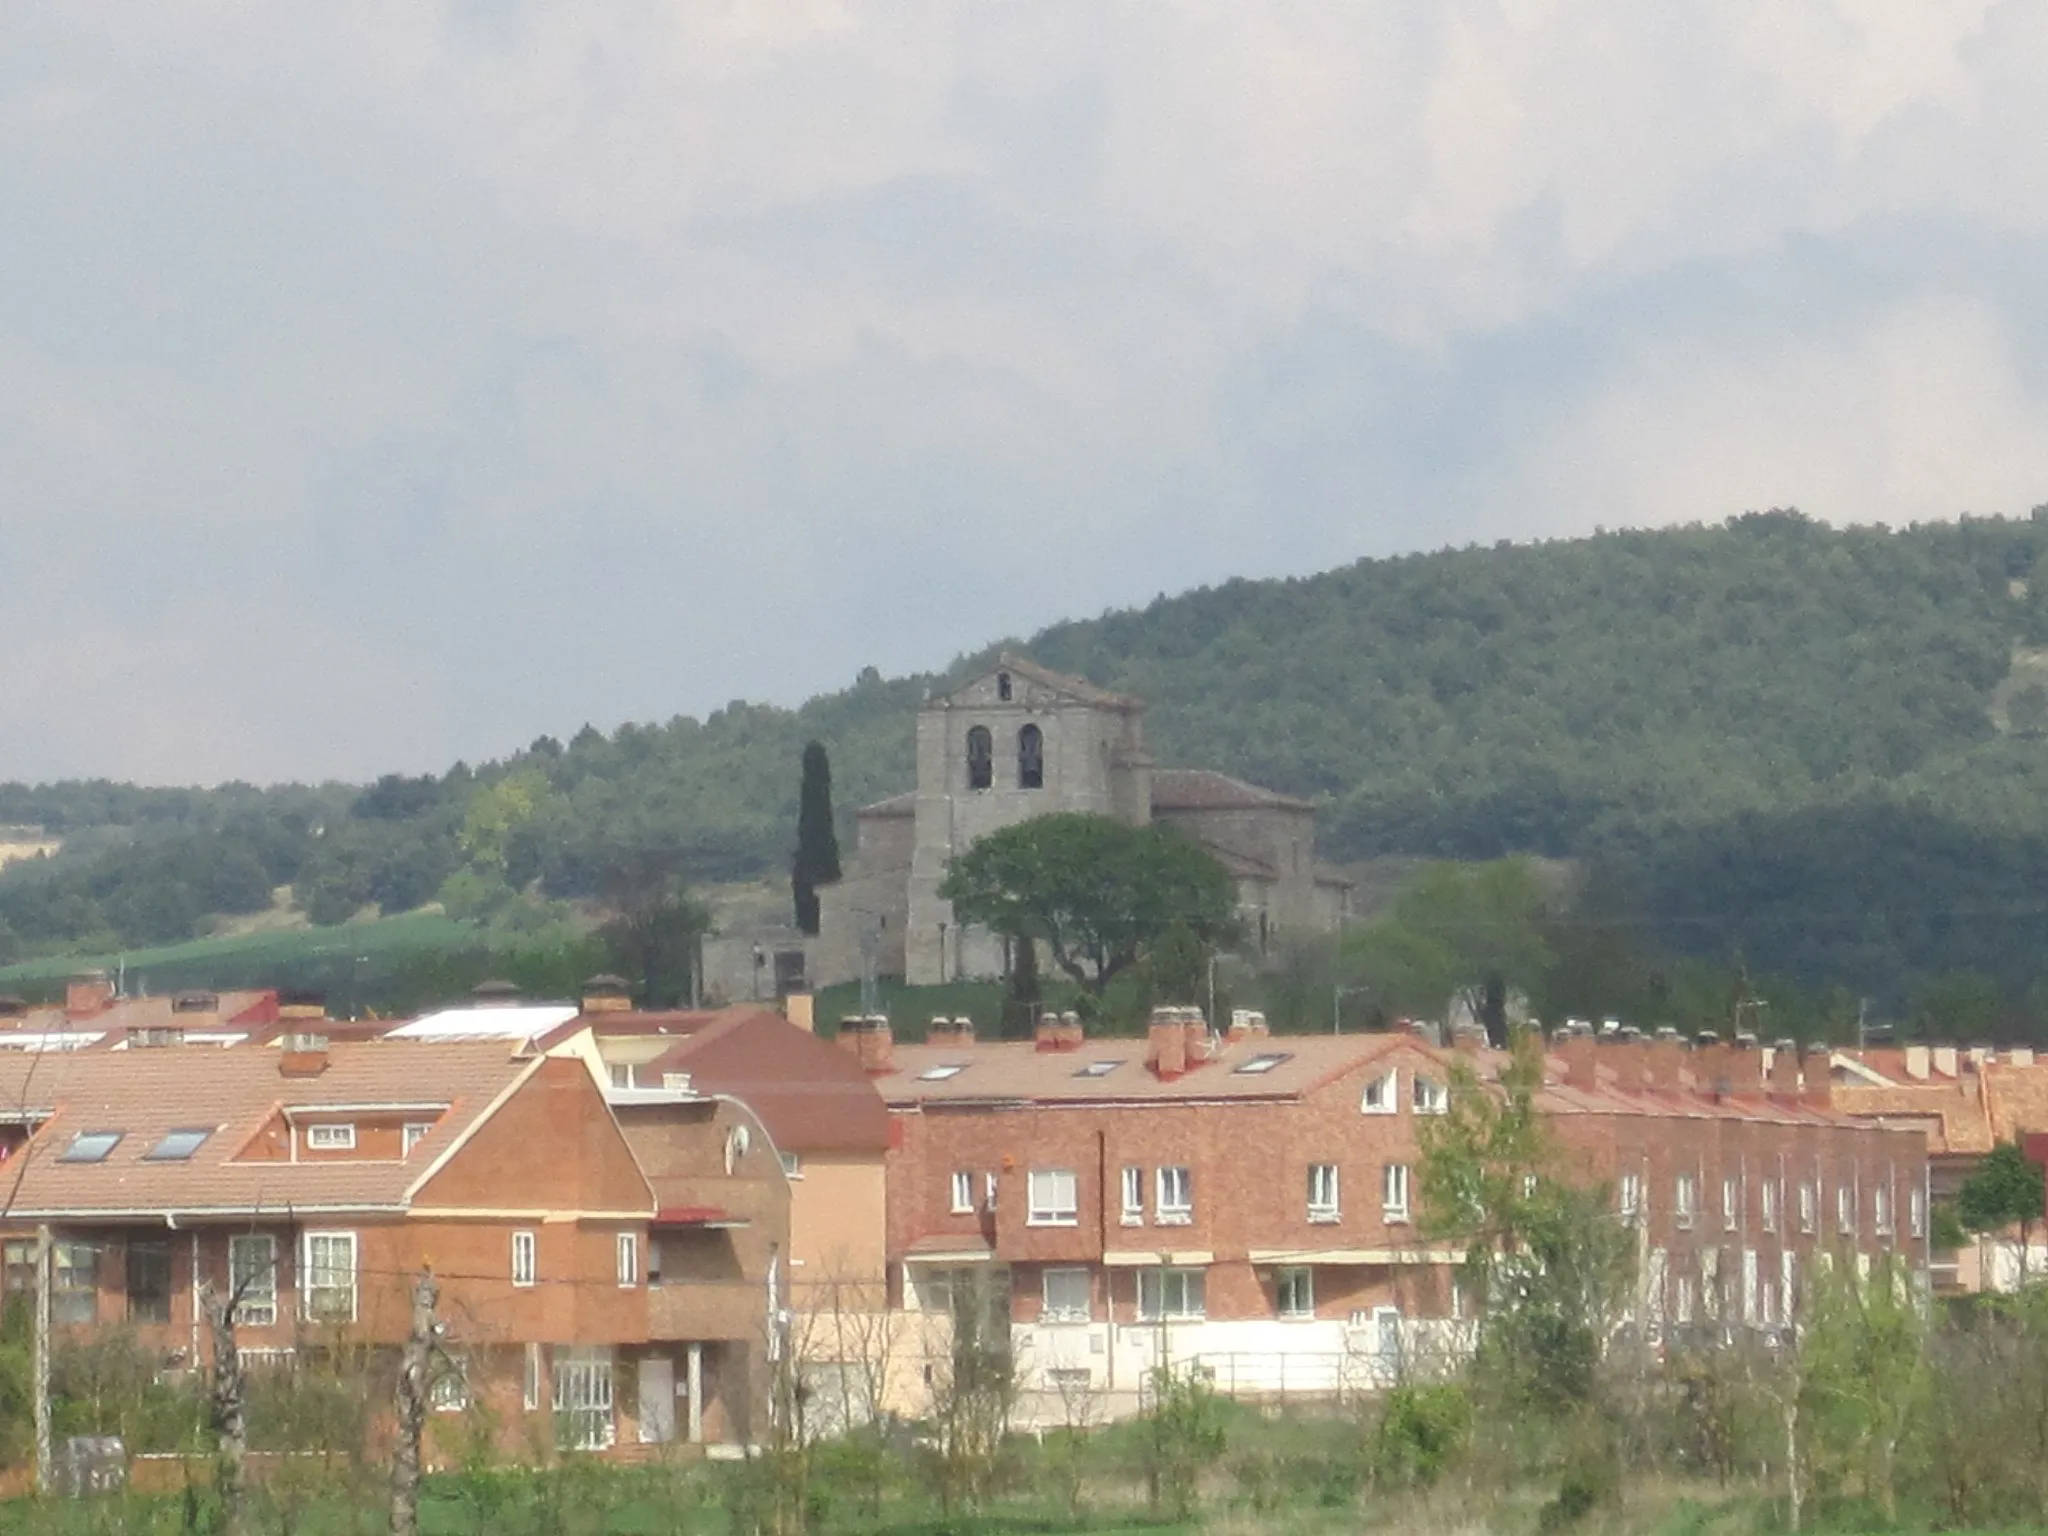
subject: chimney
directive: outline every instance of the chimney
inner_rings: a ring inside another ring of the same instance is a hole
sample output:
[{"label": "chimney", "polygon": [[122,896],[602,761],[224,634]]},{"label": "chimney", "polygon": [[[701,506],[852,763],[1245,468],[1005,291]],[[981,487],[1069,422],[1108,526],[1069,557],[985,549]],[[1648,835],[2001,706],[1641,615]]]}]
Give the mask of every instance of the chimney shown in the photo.
[{"label": "chimney", "polygon": [[1564,1063],[1566,1084],[1576,1090],[1591,1092],[1597,1089],[1598,1046],[1589,1028],[1574,1025],[1567,1027],[1557,1042],[1557,1050]]},{"label": "chimney", "polygon": [[92,1017],[109,1008],[114,1000],[114,988],[103,971],[90,971],[71,979],[67,985],[65,1008],[68,1019],[79,1020]]},{"label": "chimney", "polygon": [[1931,1052],[1932,1062],[1934,1071],[1950,1078],[1957,1076],[1957,1052],[1955,1046],[1934,1046]]},{"label": "chimney", "polygon": [[518,988],[515,983],[500,979],[490,979],[479,983],[471,991],[472,1002],[478,1007],[507,1007],[516,1006],[520,1000]]},{"label": "chimney", "polygon": [[2032,1067],[2035,1062],[2035,1053],[2032,1047],[2012,1047],[2009,1052],[2009,1060],[2011,1065],[2015,1067]]},{"label": "chimney", "polygon": [[1190,1067],[1210,1060],[1210,1033],[1207,1020],[1199,1008],[1185,1007],[1180,1010],[1185,1037],[1184,1057],[1186,1065]]},{"label": "chimney", "polygon": [[814,995],[806,991],[793,991],[783,998],[783,1009],[788,1022],[807,1032],[815,1033]]},{"label": "chimney", "polygon": [[1477,1022],[1466,1020],[1452,1024],[1452,1043],[1455,1049],[1462,1053],[1471,1054],[1486,1048],[1489,1043],[1485,1027]]},{"label": "chimney", "polygon": [[1648,1047],[1633,1028],[1622,1027],[1609,1039],[1603,1039],[1599,1046],[1600,1055],[1614,1072],[1617,1089],[1625,1093],[1638,1093],[1644,1088]]},{"label": "chimney", "polygon": [[951,1018],[941,1015],[934,1015],[930,1022],[927,1033],[927,1043],[945,1046],[951,1048],[970,1048],[975,1043],[975,1032],[972,1020],[966,1016]]},{"label": "chimney", "polygon": [[1995,1049],[1980,1045],[1967,1048],[1967,1059],[1971,1070],[1981,1072],[1982,1068],[1987,1062],[1995,1060]]},{"label": "chimney", "polygon": [[218,993],[201,990],[186,990],[175,994],[171,1002],[171,1012],[175,1015],[197,1014],[204,1015],[217,1015],[220,1007]]},{"label": "chimney", "polygon": [[1666,1026],[1658,1029],[1648,1048],[1647,1074],[1650,1086],[1660,1093],[1676,1093],[1681,1090],[1683,1065],[1685,1060],[1685,1040],[1674,1027]]},{"label": "chimney", "polygon": [[581,999],[581,1011],[584,1015],[632,1011],[632,1003],[627,982],[615,974],[604,973],[592,976],[584,982]]},{"label": "chimney", "polygon": [[1930,1075],[1930,1053],[1928,1045],[1907,1045],[1904,1052],[1905,1071],[1908,1077],[1917,1081],[1926,1081]]},{"label": "chimney", "polygon": [[841,1018],[835,1037],[836,1042],[840,1048],[858,1056],[861,1050],[861,1038],[865,1028],[865,1019],[860,1016],[848,1015]]},{"label": "chimney", "polygon": [[1063,1015],[1050,1010],[1039,1013],[1034,1028],[1034,1048],[1040,1052],[1052,1052],[1060,1050],[1064,1043]]},{"label": "chimney", "polygon": [[865,1071],[872,1075],[881,1075],[893,1071],[893,1036],[888,1016],[879,1014],[867,1017],[858,1036],[858,1058]]},{"label": "chimney", "polygon": [[1695,1090],[1703,1095],[1718,1098],[1726,1095],[1731,1089],[1731,1066],[1728,1060],[1728,1049],[1717,1034],[1710,1031],[1701,1031],[1696,1038],[1693,1060]]},{"label": "chimney", "polygon": [[1735,1095],[1752,1096],[1762,1093],[1762,1054],[1757,1035],[1749,1032],[1740,1032],[1736,1036],[1726,1058],[1729,1069],[1730,1091]]},{"label": "chimney", "polygon": [[1817,1044],[1809,1046],[1805,1054],[1801,1095],[1802,1101],[1807,1107],[1823,1111],[1832,1110],[1832,1053],[1828,1046]]},{"label": "chimney", "polygon": [[1064,1049],[1071,1050],[1080,1050],[1085,1040],[1085,1031],[1079,1012],[1068,1010],[1060,1015],[1059,1030],[1059,1038]]},{"label": "chimney", "polygon": [[1773,1043],[1768,1069],[1769,1080],[1768,1091],[1774,1097],[1793,1099],[1799,1095],[1799,1062],[1796,1042],[1788,1038],[1782,1038]]},{"label": "chimney", "polygon": [[[319,1025],[325,1024],[323,1019],[295,1021],[295,1025],[280,1037],[279,1073],[286,1077],[314,1077],[324,1072],[329,1064],[329,1035]],[[308,1024],[315,1027],[296,1027]]]},{"label": "chimney", "polygon": [[1183,1075],[1186,1067],[1185,1052],[1187,1034],[1175,1008],[1153,1008],[1149,1023],[1147,1063],[1161,1080],[1171,1080]]}]

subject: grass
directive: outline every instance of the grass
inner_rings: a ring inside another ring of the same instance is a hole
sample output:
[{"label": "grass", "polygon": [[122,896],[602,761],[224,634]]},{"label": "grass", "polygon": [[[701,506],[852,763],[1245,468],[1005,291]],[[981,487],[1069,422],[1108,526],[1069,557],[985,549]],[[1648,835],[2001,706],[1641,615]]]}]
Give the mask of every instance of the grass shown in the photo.
[{"label": "grass", "polygon": [[27,986],[58,981],[87,969],[125,970],[145,978],[155,973],[270,967],[302,968],[308,960],[350,956],[386,957],[395,952],[417,952],[475,943],[476,930],[438,913],[419,912],[334,927],[276,930],[207,937],[170,945],[86,956],[66,955],[40,958],[0,968],[0,986]]}]

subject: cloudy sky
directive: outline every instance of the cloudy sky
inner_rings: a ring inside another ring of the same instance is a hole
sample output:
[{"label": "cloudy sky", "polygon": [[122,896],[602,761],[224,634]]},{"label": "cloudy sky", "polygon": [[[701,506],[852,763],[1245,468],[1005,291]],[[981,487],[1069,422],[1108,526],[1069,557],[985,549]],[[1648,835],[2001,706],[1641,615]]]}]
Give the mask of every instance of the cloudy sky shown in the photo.
[{"label": "cloudy sky", "polygon": [[1833,522],[2027,510],[2048,491],[2048,0],[1459,0],[1083,4],[652,0],[168,0],[145,6],[7,0],[0,39],[0,779],[104,774],[165,781],[369,774],[497,754],[544,732],[706,711],[735,696],[792,703],[858,672],[931,667],[992,638],[1231,575],[1309,572],[1367,555],[1794,505]]}]

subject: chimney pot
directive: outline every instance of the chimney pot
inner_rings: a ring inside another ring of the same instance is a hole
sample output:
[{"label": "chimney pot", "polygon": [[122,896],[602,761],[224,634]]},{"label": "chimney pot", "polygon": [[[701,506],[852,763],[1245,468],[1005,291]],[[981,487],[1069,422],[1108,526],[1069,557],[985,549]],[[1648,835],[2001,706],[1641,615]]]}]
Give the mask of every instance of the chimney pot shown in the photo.
[{"label": "chimney pot", "polygon": [[585,1014],[632,1011],[632,1002],[628,985],[623,978],[613,974],[602,973],[586,979],[582,990],[581,1011]]},{"label": "chimney pot", "polygon": [[1832,1109],[1832,1053],[1826,1045],[1808,1046],[1804,1059],[1801,1092],[1802,1102],[1809,1107],[1825,1111]]},{"label": "chimney pot", "polygon": [[1176,1079],[1185,1072],[1187,1032],[1175,1008],[1160,1007],[1153,1010],[1148,1030],[1148,1064],[1162,1081]]}]

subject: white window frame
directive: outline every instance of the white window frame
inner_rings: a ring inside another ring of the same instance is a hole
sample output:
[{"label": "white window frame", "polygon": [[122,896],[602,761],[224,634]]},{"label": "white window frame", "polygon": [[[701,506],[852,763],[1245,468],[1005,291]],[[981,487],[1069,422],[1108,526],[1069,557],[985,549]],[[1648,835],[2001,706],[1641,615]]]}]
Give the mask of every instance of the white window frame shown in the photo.
[{"label": "white window frame", "polygon": [[1130,1226],[1142,1225],[1144,1218],[1144,1171],[1141,1166],[1126,1165],[1120,1169],[1120,1220],[1122,1225]]},{"label": "white window frame", "polygon": [[1876,1184],[1873,1189],[1874,1229],[1879,1236],[1892,1236],[1894,1228],[1892,1192],[1889,1184]]},{"label": "white window frame", "polygon": [[1723,1230],[1730,1232],[1737,1230],[1741,1205],[1739,1180],[1735,1176],[1727,1175],[1722,1178],[1722,1210]]},{"label": "white window frame", "polygon": [[997,1207],[999,1184],[998,1175],[990,1170],[983,1175],[983,1197],[985,1210],[993,1213]]},{"label": "white window frame", "polygon": [[1390,1162],[1382,1166],[1382,1204],[1383,1220],[1390,1224],[1397,1223],[1404,1224],[1410,1221],[1412,1184],[1410,1168],[1407,1164]]},{"label": "white window frame", "polygon": [[1780,1187],[1776,1180],[1766,1179],[1761,1188],[1761,1220],[1762,1230],[1768,1233],[1774,1233],[1778,1230],[1780,1213]]},{"label": "white window frame", "polygon": [[1308,1321],[1316,1318],[1313,1271],[1312,1266],[1283,1266],[1276,1271],[1275,1286],[1276,1315],[1283,1320]]},{"label": "white window frame", "polygon": [[1837,1185],[1837,1222],[1839,1235],[1854,1235],[1858,1231],[1860,1214],[1856,1190],[1852,1183],[1842,1183]]},{"label": "white window frame", "polygon": [[1206,1271],[1198,1267],[1169,1267],[1165,1268],[1143,1268],[1138,1271],[1138,1315],[1142,1322],[1198,1321],[1206,1318]]},{"label": "white window frame", "polygon": [[783,1172],[786,1178],[794,1180],[803,1178],[801,1154],[791,1151],[778,1151]]},{"label": "white window frame", "polygon": [[640,1283],[639,1244],[637,1231],[621,1231],[616,1234],[617,1285],[621,1288],[634,1288]]},{"label": "white window frame", "polygon": [[1425,1076],[1419,1072],[1411,1074],[1411,1094],[1414,1112],[1419,1115],[1441,1115],[1449,1112],[1449,1089],[1446,1083]]},{"label": "white window frame", "polygon": [[1695,1321],[1698,1296],[1696,1277],[1688,1272],[1680,1272],[1675,1276],[1674,1321],[1680,1325],[1690,1324]]},{"label": "white window frame", "polygon": [[1381,1075],[1366,1082],[1361,1094],[1360,1112],[1364,1114],[1394,1115],[1400,1112],[1399,1081],[1398,1068],[1392,1068]]},{"label": "white window frame", "polygon": [[[309,1230],[303,1234],[300,1290],[303,1309],[309,1321],[331,1323],[351,1323],[356,1320],[359,1301],[360,1247],[358,1234],[352,1230]],[[346,1249],[345,1282],[332,1278],[340,1271],[331,1255],[324,1260],[316,1257],[316,1249],[321,1244],[340,1245]],[[323,1303],[323,1297],[346,1297],[346,1310]]]},{"label": "white window frame", "polygon": [[408,1157],[418,1144],[432,1132],[434,1125],[430,1122],[405,1122],[402,1131],[402,1158]]},{"label": "white window frame", "polygon": [[522,1403],[524,1411],[533,1412],[539,1410],[541,1398],[541,1384],[544,1366],[543,1346],[537,1342],[529,1342],[524,1346],[522,1380]]},{"label": "white window frame", "polygon": [[1640,1224],[1644,1219],[1646,1214],[1643,1196],[1643,1180],[1641,1174],[1634,1172],[1625,1172],[1620,1176],[1617,1192],[1619,1215],[1623,1225],[1633,1226]]},{"label": "white window frame", "polygon": [[1193,1222],[1194,1206],[1191,1169],[1184,1165],[1161,1166],[1156,1171],[1154,1225],[1189,1225]]},{"label": "white window frame", "polygon": [[467,1410],[470,1404],[467,1357],[458,1353],[436,1351],[431,1363],[428,1385],[428,1406],[430,1411],[440,1413],[459,1413]]},{"label": "white window frame", "polygon": [[239,1326],[260,1327],[274,1326],[277,1320],[278,1284],[277,1240],[273,1234],[230,1234],[228,1248],[230,1293],[237,1296],[236,1321]]},{"label": "white window frame", "polygon": [[357,1144],[356,1127],[353,1123],[322,1122],[310,1124],[305,1127],[305,1145],[309,1151],[331,1151],[354,1150]]},{"label": "white window frame", "polygon": [[[1085,1268],[1062,1266],[1046,1268],[1042,1273],[1040,1321],[1051,1323],[1086,1323],[1092,1319],[1092,1291],[1090,1271]],[[1080,1292],[1078,1301],[1070,1295],[1056,1302],[1054,1294],[1056,1282],[1062,1287],[1070,1288],[1077,1284]]]},{"label": "white window frame", "polygon": [[510,1238],[510,1262],[511,1284],[518,1288],[531,1288],[537,1282],[537,1233],[532,1230],[514,1230]]},{"label": "white window frame", "polygon": [[1818,1192],[1815,1182],[1802,1179],[1799,1186],[1799,1226],[1802,1233],[1812,1234],[1816,1229],[1817,1223]]},{"label": "white window frame", "polygon": [[616,1429],[614,1363],[608,1346],[565,1348],[556,1353],[551,1377],[557,1448],[575,1451],[607,1450],[615,1443]]},{"label": "white window frame", "polygon": [[1308,1166],[1307,1185],[1307,1220],[1313,1224],[1333,1224],[1341,1221],[1341,1180],[1339,1164],[1331,1163],[1313,1163]]},{"label": "white window frame", "polygon": [[950,1175],[950,1210],[952,1214],[971,1214],[975,1211],[974,1190],[974,1177],[971,1171],[957,1170]]},{"label": "white window frame", "polygon": [[1926,1234],[1926,1206],[1924,1189],[1916,1186],[1909,1190],[1909,1213],[1910,1235],[1915,1238],[1923,1238]]},{"label": "white window frame", "polygon": [[1691,1229],[1696,1221],[1698,1198],[1698,1182],[1696,1173],[1678,1173],[1674,1180],[1674,1225],[1680,1229]]},{"label": "white window frame", "polygon": [[1026,1225],[1037,1227],[1075,1227],[1079,1225],[1078,1206],[1078,1180],[1074,1170],[1058,1168],[1034,1168],[1027,1174],[1028,1202]]}]

